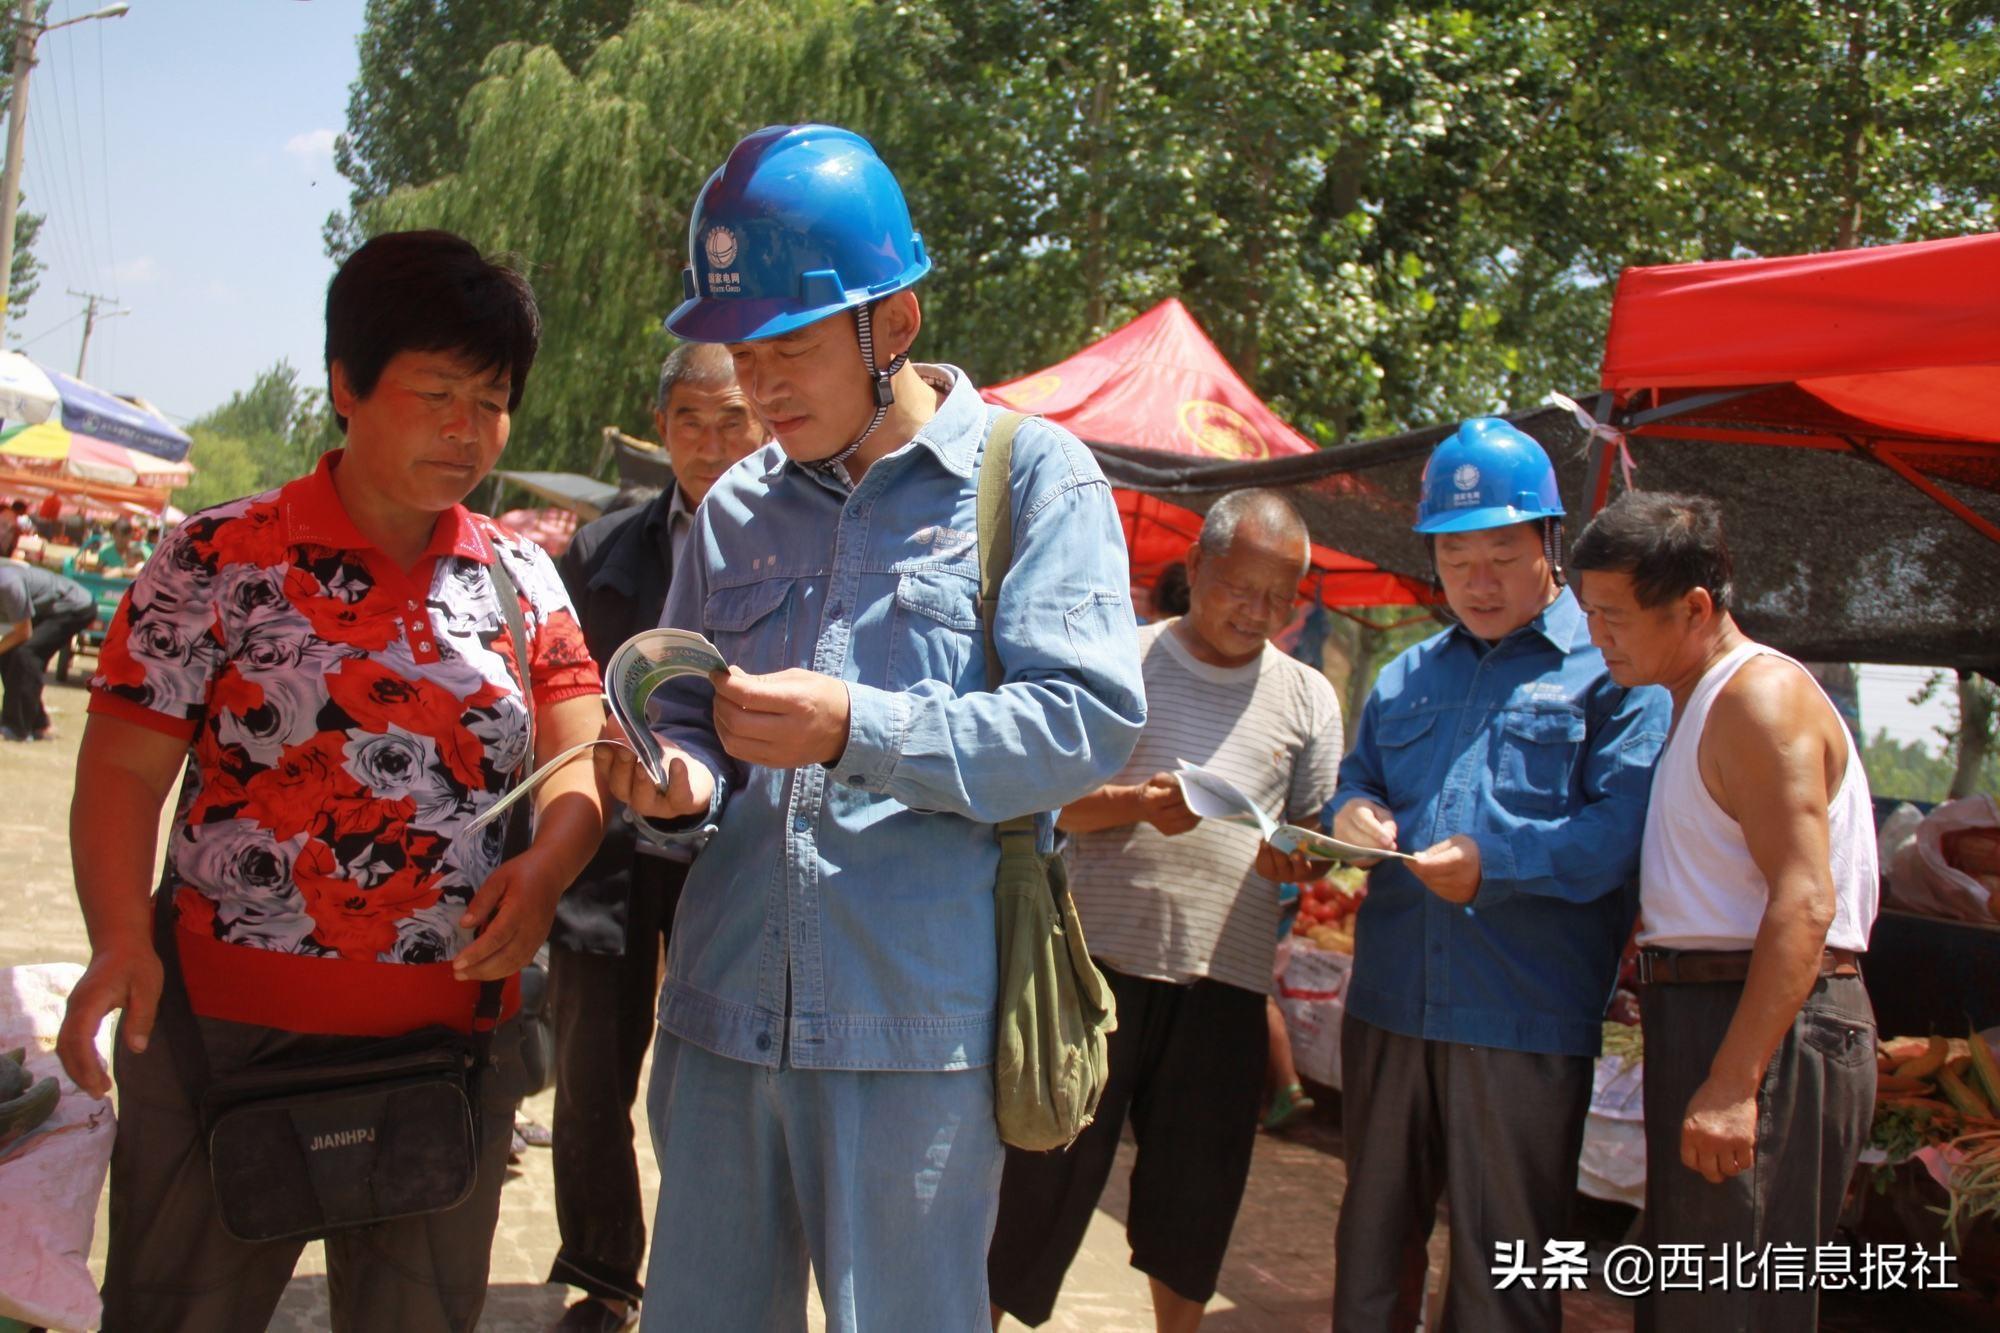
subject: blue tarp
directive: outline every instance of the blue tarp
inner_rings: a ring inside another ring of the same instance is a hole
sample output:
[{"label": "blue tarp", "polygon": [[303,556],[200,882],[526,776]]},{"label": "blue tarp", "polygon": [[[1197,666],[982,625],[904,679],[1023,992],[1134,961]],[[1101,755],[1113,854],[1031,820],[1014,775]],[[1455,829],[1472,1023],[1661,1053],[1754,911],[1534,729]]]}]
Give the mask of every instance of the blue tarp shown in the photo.
[{"label": "blue tarp", "polygon": [[191,438],[159,415],[56,370],[43,367],[60,395],[62,424],[73,432],[123,445],[172,462],[183,461],[191,448]]}]

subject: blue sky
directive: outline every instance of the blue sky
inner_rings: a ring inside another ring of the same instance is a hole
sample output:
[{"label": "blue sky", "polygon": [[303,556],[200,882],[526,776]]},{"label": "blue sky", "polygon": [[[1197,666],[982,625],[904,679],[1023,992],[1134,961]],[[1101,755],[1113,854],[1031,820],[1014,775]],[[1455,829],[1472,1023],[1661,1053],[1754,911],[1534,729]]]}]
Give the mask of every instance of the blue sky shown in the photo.
[{"label": "blue sky", "polygon": [[[332,136],[343,127],[363,0],[134,0],[125,18],[86,22],[43,37],[31,83],[23,186],[26,209],[48,216],[35,252],[48,266],[36,296],[7,329],[7,343],[65,371],[76,368],[83,305],[67,288],[115,297],[131,314],[98,321],[84,377],[114,391],[143,395],[182,422],[219,404],[282,356],[314,383],[320,376],[322,302],[331,270],[320,243],[321,222],[346,199],[346,185],[331,166]],[[55,0],[51,21],[99,9],[105,0]]]},{"label": "blue sky", "polygon": [[[65,371],[76,368],[83,305],[67,288],[115,297],[128,314],[99,321],[84,376],[107,389],[146,397],[182,423],[215,407],[283,356],[312,384],[320,381],[323,292],[332,272],[320,242],[323,219],[346,202],[346,183],[331,165],[332,138],[343,126],[364,0],[134,0],[125,18],[79,24],[44,37],[31,84],[24,184],[27,209],[48,216],[36,252],[48,266],[37,294],[7,329],[7,343]],[[1863,671],[1864,723],[1901,739],[1938,744],[1931,728],[1950,719],[1941,704],[1918,710],[1905,701],[1924,673],[1898,667]],[[96,10],[105,0],[55,0],[51,21]]]}]

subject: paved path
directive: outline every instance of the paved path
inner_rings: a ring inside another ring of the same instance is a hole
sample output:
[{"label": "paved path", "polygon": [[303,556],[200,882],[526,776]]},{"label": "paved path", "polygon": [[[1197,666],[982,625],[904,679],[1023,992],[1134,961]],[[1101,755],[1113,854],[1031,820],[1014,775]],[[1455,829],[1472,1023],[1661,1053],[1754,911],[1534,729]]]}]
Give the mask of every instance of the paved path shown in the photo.
[{"label": "paved path", "polygon": [[[1205,1327],[1221,1333],[1321,1333],[1329,1328],[1335,1220],[1343,1184],[1336,1118],[1325,1106],[1312,1121],[1282,1137],[1259,1137],[1249,1191]],[[88,946],[73,894],[66,827],[85,698],[80,688],[51,684],[48,703],[62,737],[48,744],[0,744],[0,864],[7,868],[0,899],[0,966],[36,961],[87,960]],[[557,1244],[549,1153],[530,1149],[505,1189],[483,1329],[538,1330],[554,1321],[570,1293],[542,1282]],[[1122,1229],[1131,1146],[1128,1142],[1048,1328],[1061,1333],[1145,1333],[1153,1328],[1145,1279],[1128,1265]],[[315,1245],[302,1258],[273,1328],[311,1331],[329,1326],[323,1258]],[[2000,1327],[2000,1321],[1956,1311],[1947,1325],[1936,1314],[1866,1306],[1841,1313],[1836,1326],[1851,1330]],[[1586,1291],[1565,1298],[1565,1328],[1572,1333],[1620,1333],[1631,1328],[1630,1305],[1603,1294]],[[1631,1213],[1585,1201],[1578,1231],[1597,1244],[1616,1243]],[[658,1178],[642,1129],[640,1163],[650,1193]],[[1430,1245],[1434,1284],[1448,1240],[1442,1225]],[[546,1095],[527,1104],[526,1113],[548,1124],[552,1099]],[[102,1207],[93,1264],[102,1272]],[[814,1301],[809,1325],[824,1327]]]}]

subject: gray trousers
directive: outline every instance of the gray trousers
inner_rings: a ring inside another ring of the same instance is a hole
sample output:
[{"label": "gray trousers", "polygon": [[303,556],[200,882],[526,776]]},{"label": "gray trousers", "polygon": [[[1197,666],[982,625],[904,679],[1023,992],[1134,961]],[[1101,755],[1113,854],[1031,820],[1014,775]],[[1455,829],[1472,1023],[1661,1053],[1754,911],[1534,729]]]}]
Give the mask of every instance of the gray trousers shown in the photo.
[{"label": "gray trousers", "polygon": [[1521,1283],[1496,1291],[1492,1272],[1497,1242],[1523,1242],[1527,1264],[1539,1264],[1547,1239],[1566,1239],[1594,1068],[1587,1057],[1538,1054],[1426,1040],[1389,1032],[1348,1015],[1342,1033],[1344,1159],[1347,1177],[1337,1228],[1334,1327],[1337,1333],[1401,1333],[1417,1326],[1427,1266],[1426,1246],[1441,1195],[1447,1199],[1452,1243],[1443,1330],[1543,1332],[1561,1327],[1560,1291],[1529,1290]]},{"label": "gray trousers", "polygon": [[[175,1064],[168,1034],[157,1026],[143,1054],[125,1048],[121,1022],[114,1057],[119,1119],[112,1157],[103,1328],[108,1333],[142,1330],[181,1333],[246,1333],[267,1329],[303,1249],[304,1241],[243,1242],[228,1235],[220,1221],[198,1117]],[[338,1233],[325,1241],[332,1326],[336,1331],[461,1332],[476,1327],[485,1299],[491,1248],[518,1094],[521,1024],[512,1019],[495,1031],[491,1052],[496,1066],[480,1082],[483,1143],[472,1197],[454,1209]],[[335,1055],[358,1039],[294,1034],[270,1028],[198,1018],[213,1077],[221,1077],[256,1062]]]},{"label": "gray trousers", "polygon": [[[1820,979],[1768,1064],[1759,1093],[1755,1167],[1716,1185],[1682,1163],[1680,1147],[1682,1122],[1687,1102],[1706,1079],[1742,994],[1742,983],[1653,985],[1643,988],[1647,1243],[1653,1247],[1684,1244],[1709,1257],[1741,1245],[1754,1255],[1770,1244],[1813,1246],[1831,1241],[1843,1198],[1871,1126],[1876,1080],[1874,1019],[1865,987],[1859,977]],[[1817,1291],[1770,1291],[1768,1282],[1702,1284],[1695,1290],[1656,1291],[1639,1301],[1636,1328],[1642,1333],[1698,1329],[1702,1333],[1805,1333],[1818,1327]]]}]

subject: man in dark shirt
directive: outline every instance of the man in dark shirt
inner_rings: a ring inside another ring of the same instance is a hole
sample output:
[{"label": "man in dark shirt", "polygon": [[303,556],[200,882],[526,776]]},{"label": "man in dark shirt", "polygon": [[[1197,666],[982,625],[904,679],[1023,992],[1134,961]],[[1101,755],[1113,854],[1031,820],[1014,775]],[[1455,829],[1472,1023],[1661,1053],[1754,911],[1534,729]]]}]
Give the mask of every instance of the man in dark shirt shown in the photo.
[{"label": "man in dark shirt", "polygon": [[[645,1052],[653,1035],[659,957],[688,866],[685,850],[659,847],[641,836],[622,808],[607,812],[605,838],[597,855],[561,901],[551,939],[551,1010],[557,1031],[556,1096],[552,1142],[561,1246],[549,1279],[580,1287],[587,1295],[567,1311],[559,1329],[611,1330],[625,1327],[643,1293],[639,1275],[646,1233],[629,1117]],[[666,595],[696,508],[720,474],[763,443],[767,434],[737,384],[732,359],[720,345],[688,344],[665,359],[656,400],[655,426],[672,462],[675,482],[652,499],[608,514],[580,529],[559,565],[595,661],[605,664],[628,637],[659,625]]]},{"label": "man in dark shirt", "polygon": [[20,532],[11,522],[0,526],[0,685],[4,686],[4,702],[0,702],[0,737],[10,740],[50,740],[56,735],[42,701],[49,661],[61,647],[95,620],[95,600],[87,589],[58,573],[11,560]]}]

